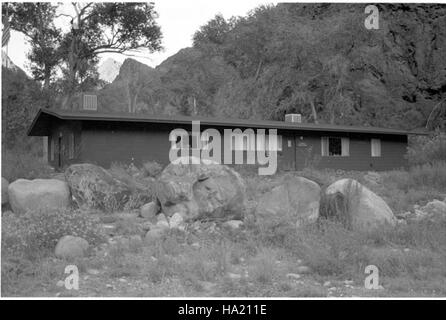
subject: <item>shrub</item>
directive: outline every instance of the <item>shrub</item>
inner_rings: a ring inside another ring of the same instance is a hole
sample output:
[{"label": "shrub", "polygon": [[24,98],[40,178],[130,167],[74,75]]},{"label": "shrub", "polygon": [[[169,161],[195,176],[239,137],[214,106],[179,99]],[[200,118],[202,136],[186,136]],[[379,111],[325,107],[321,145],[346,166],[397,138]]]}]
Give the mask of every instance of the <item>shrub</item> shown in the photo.
[{"label": "shrub", "polygon": [[21,178],[25,179],[48,178],[53,171],[54,170],[42,161],[42,160],[32,153],[23,151],[5,149],[2,153],[2,176],[11,182]]},{"label": "shrub", "polygon": [[163,169],[163,168],[158,162],[154,161],[148,161],[144,163],[143,162],[142,171],[144,176],[147,177],[155,177],[159,175]]},{"label": "shrub", "polygon": [[362,185],[351,180],[346,187],[345,191],[345,195],[339,192],[335,194],[330,195],[326,195],[325,191],[321,192],[320,211],[320,216],[324,218],[328,218],[332,219],[341,223],[348,228],[352,228],[353,217],[355,214],[355,210],[357,210],[361,197],[362,189]]},{"label": "shrub", "polygon": [[253,260],[253,264],[250,270],[250,275],[252,275],[253,279],[258,282],[264,284],[271,284],[274,279],[276,274],[275,255],[275,251],[273,250],[265,248],[258,252],[257,256]]},{"label": "shrub", "polygon": [[410,188],[419,189],[425,187],[431,189],[435,188],[442,189],[446,188],[446,161],[437,161],[430,163],[426,163],[422,165],[412,166],[408,171],[396,170],[383,173],[384,183],[395,184],[398,189],[403,190],[407,192]]},{"label": "shrub", "polygon": [[3,219],[2,238],[2,250],[13,252],[15,254],[23,254],[29,258],[32,258],[45,253],[54,249],[59,239],[66,235],[78,236],[83,238],[93,245],[101,243],[104,239],[101,231],[99,227],[92,218],[85,213],[78,211],[63,209],[44,213],[42,212],[30,212],[18,217],[11,214]]},{"label": "shrub", "polygon": [[130,171],[129,167],[124,164],[113,162],[110,167],[108,171],[113,177],[122,182],[123,182],[129,187],[133,190],[137,189],[136,179],[134,178],[130,172]]},{"label": "shrub", "polygon": [[128,166],[124,164],[114,162],[111,165],[109,170],[108,170],[113,177],[127,185],[131,191],[131,193],[123,208],[120,208],[118,203],[112,199],[108,199],[105,203],[106,208],[104,209],[108,212],[114,212],[119,209],[123,209],[125,211],[131,210],[139,208],[144,204],[153,200],[154,194],[154,185],[148,181],[143,179],[144,177],[144,173],[139,171],[133,164]]},{"label": "shrub", "polygon": [[433,135],[429,136],[417,136],[412,138],[409,145],[408,150],[408,157],[409,163],[415,165],[427,163],[432,163],[436,161],[446,161],[446,132],[436,131]]}]

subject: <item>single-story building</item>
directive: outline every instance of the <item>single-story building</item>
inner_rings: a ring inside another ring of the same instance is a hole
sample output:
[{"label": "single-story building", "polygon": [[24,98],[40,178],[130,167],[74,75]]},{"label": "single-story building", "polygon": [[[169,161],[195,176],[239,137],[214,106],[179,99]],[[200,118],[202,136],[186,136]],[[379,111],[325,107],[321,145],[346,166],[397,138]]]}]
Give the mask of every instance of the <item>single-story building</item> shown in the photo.
[{"label": "single-story building", "polygon": [[[173,129],[182,128],[190,132],[193,120],[199,120],[202,131],[208,128],[214,128],[221,132],[228,128],[244,130],[250,128],[255,129],[277,129],[277,149],[278,169],[287,170],[299,170],[311,165],[316,167],[349,170],[389,170],[407,166],[406,154],[409,134],[415,133],[402,130],[372,127],[301,123],[299,115],[287,115],[285,121],[270,121],[231,119],[216,119],[196,117],[137,114],[121,114],[82,110],[60,110],[40,109],[28,130],[28,136],[48,136],[48,162],[58,170],[72,163],[89,162],[108,168],[113,162],[140,165],[146,161],[155,161],[164,165],[169,164],[169,151],[171,146],[169,135]],[[234,150],[246,150],[246,143],[234,146]]]}]

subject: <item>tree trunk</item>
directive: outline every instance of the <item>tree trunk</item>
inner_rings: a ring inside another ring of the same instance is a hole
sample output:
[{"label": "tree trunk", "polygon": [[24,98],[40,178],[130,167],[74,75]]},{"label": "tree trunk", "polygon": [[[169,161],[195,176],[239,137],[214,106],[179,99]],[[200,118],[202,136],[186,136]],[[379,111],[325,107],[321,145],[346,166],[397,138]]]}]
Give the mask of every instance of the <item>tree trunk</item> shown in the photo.
[{"label": "tree trunk", "polygon": [[312,111],[312,113],[315,125],[316,124],[318,124],[318,122],[317,113],[315,107],[313,99],[312,101],[311,99],[310,103]]}]

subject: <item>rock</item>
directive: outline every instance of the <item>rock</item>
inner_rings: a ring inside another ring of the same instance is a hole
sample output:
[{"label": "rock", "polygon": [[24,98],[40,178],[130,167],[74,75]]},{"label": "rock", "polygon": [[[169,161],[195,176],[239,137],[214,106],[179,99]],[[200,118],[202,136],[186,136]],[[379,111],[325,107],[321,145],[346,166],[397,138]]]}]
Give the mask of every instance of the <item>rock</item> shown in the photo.
[{"label": "rock", "polygon": [[296,272],[300,274],[307,274],[311,272],[311,269],[307,266],[299,266],[296,268]]},{"label": "rock", "polygon": [[170,228],[170,226],[168,222],[166,221],[168,220],[160,220],[155,224],[156,228],[162,229],[166,229]]},{"label": "rock", "polygon": [[110,235],[114,235],[116,232],[116,226],[112,224],[103,224],[102,226],[102,230],[103,229],[105,234]]},{"label": "rock", "polygon": [[298,274],[294,273],[289,273],[285,276],[290,279],[297,280],[301,278],[302,277]]},{"label": "rock", "polygon": [[140,216],[147,219],[151,219],[154,218],[159,211],[160,209],[157,203],[153,201],[143,205],[140,209]]},{"label": "rock", "polygon": [[417,220],[426,219],[424,218],[434,219],[438,217],[446,217],[446,202],[435,199],[424,206],[423,207],[419,207],[419,209],[415,209],[415,215]]},{"label": "rock", "polygon": [[60,280],[56,283],[57,287],[65,287],[65,282],[62,280]]},{"label": "rock", "polygon": [[156,184],[156,197],[160,201],[163,212],[169,216],[177,212],[183,215],[184,219],[194,219],[198,218],[228,220],[236,218],[240,218],[244,215],[246,195],[246,187],[244,182],[240,175],[235,171],[227,166],[218,164],[207,160],[197,160],[200,164],[182,164],[178,161],[170,164],[163,170]]},{"label": "rock", "polygon": [[364,186],[355,180],[351,179],[341,179],[330,185],[326,190],[326,206],[330,208],[330,213],[338,219],[342,221],[349,227],[353,229],[367,231],[384,226],[385,225],[396,226],[397,220],[392,211],[385,201],[380,197]]},{"label": "rock", "polygon": [[142,229],[145,231],[147,231],[154,227],[154,225],[149,221],[145,221],[142,225]]},{"label": "rock", "polygon": [[7,203],[8,203],[8,189],[9,183],[6,179],[2,177],[1,181],[1,204],[2,206]]},{"label": "rock", "polygon": [[228,279],[235,280],[239,280],[243,277],[239,274],[233,273],[228,272],[227,275],[230,278]]},{"label": "rock", "polygon": [[67,235],[62,237],[57,244],[55,249],[55,253],[56,257],[66,259],[70,259],[78,257],[83,257],[85,254],[89,246],[88,242],[84,239],[80,237],[70,236],[72,235]]},{"label": "rock", "polygon": [[[124,206],[129,200],[131,195],[137,192],[143,195],[146,191],[144,186],[135,183],[130,186],[125,182],[120,180],[101,167],[91,164],[85,163],[83,164],[74,164],[68,167],[65,171],[65,177],[71,191],[74,200],[80,208],[89,210],[96,209],[107,211],[122,210]],[[148,191],[147,193],[147,201],[149,198]]]},{"label": "rock", "polygon": [[239,220],[230,220],[225,222],[224,221],[223,225],[231,229],[236,229],[240,228],[243,224],[243,221]]},{"label": "rock", "polygon": [[163,221],[167,223],[168,223],[168,221],[166,217],[163,213],[161,213],[156,216],[157,220],[157,222]]},{"label": "rock", "polygon": [[66,208],[70,205],[70,193],[67,183],[54,179],[37,179],[33,180],[19,179],[8,185],[8,196],[9,202],[14,213],[24,213],[31,210],[46,210]]},{"label": "rock", "polygon": [[184,227],[184,220],[181,214],[179,213],[175,213],[169,220],[169,224],[170,228],[181,228],[183,225]]},{"label": "rock", "polygon": [[138,218],[138,214],[135,212],[120,212],[113,215],[118,219],[116,220],[129,220],[136,219]]},{"label": "rock", "polygon": [[87,273],[91,275],[96,275],[100,274],[100,271],[96,269],[87,269]]},{"label": "rock", "polygon": [[146,233],[145,237],[145,241],[150,242],[158,239],[161,238],[164,233],[167,229],[165,228],[156,227],[151,229]]},{"label": "rock", "polygon": [[270,219],[272,217],[279,217],[286,218],[298,224],[302,222],[307,223],[311,223],[316,221],[319,215],[320,193],[321,190],[318,184],[308,179],[302,177],[286,176],[282,184],[278,185],[261,197],[256,209],[256,214],[260,220]]}]

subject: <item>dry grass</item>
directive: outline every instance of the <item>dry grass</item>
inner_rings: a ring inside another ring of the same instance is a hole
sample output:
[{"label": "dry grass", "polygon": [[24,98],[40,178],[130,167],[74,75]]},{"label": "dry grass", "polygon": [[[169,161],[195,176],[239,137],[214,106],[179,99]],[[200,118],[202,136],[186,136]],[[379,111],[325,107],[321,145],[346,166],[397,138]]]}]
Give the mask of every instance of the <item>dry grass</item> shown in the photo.
[{"label": "dry grass", "polygon": [[[419,296],[446,296],[446,218],[435,221],[410,222],[392,229],[383,229],[366,233],[356,232],[344,227],[344,221],[321,219],[315,224],[298,228],[286,221],[276,218],[261,224],[253,220],[247,221],[242,229],[232,230],[222,228],[216,233],[205,228],[201,232],[170,230],[154,241],[125,246],[118,245],[110,247],[76,262],[80,266],[82,278],[90,268],[101,270],[99,275],[83,280],[80,291],[67,293],[54,285],[57,281],[64,278],[62,261],[52,259],[51,253],[32,261],[2,249],[2,294],[6,296],[15,295],[33,296],[38,295],[54,295],[58,292],[80,296],[240,296],[326,296],[330,294],[323,283],[328,280],[334,282],[337,287],[346,279],[354,280],[355,290],[341,293],[346,295]],[[439,164],[414,169],[414,177],[407,180],[404,172],[396,171],[383,174],[383,184],[370,186],[363,178],[364,173],[306,170],[306,177],[315,177],[323,187],[342,176],[356,179],[386,199],[393,206],[403,207],[402,201],[408,201],[407,208],[415,202],[407,197],[420,194],[420,201],[432,200],[432,194],[422,190],[428,185],[443,186],[438,171],[443,167]],[[285,174],[279,173],[278,177],[262,177],[250,175],[246,178],[251,199],[256,199],[274,185],[279,184]],[[365,267],[371,264],[376,265],[380,272],[380,282],[386,290],[370,292],[363,288]],[[137,219],[120,219],[116,217],[111,222],[117,226],[117,234],[128,237],[137,234],[143,235]],[[301,279],[295,281],[286,277],[287,273],[297,273],[301,265],[310,267],[310,274],[301,274]],[[353,204],[344,203],[345,207],[338,208],[348,213]],[[444,189],[434,187],[436,193]],[[398,198],[391,202],[388,197]]]}]

